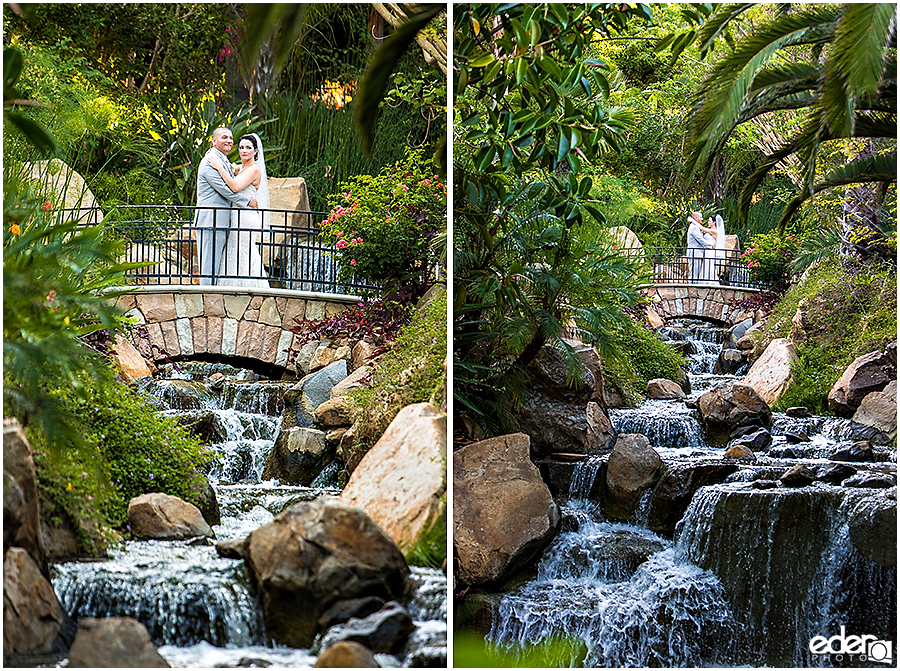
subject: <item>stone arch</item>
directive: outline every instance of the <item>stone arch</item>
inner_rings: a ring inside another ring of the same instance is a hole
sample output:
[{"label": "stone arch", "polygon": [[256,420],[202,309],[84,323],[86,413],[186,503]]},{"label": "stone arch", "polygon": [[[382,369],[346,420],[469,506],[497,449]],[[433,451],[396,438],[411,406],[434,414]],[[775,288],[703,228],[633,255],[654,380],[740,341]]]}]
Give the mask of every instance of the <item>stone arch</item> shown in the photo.
[{"label": "stone arch", "polygon": [[116,298],[116,304],[135,320],[137,328],[131,329],[131,340],[141,354],[155,363],[188,358],[227,358],[256,361],[268,367],[296,373],[288,354],[289,350],[299,351],[305,341],[290,330],[300,319],[318,319],[340,313],[360,299],[352,296],[318,294],[307,292],[268,290],[249,290],[236,287],[214,287],[180,286],[167,288],[141,287],[133,293]]},{"label": "stone arch", "polygon": [[664,321],[680,318],[693,318],[706,321],[722,326],[732,326],[752,316],[752,312],[738,306],[738,303],[756,293],[754,290],[740,289],[716,285],[660,285],[643,288],[642,292],[651,302],[652,309]]}]

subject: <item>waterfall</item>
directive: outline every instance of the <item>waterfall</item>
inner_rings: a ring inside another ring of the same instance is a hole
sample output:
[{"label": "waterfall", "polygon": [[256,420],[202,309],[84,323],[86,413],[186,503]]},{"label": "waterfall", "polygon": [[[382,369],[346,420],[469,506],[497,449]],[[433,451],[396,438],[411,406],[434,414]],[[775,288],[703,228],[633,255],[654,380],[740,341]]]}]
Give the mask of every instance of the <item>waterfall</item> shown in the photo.
[{"label": "waterfall", "polygon": [[586,459],[575,464],[570,482],[569,495],[569,499],[588,499],[593,488],[598,475],[604,462],[603,457],[593,456],[588,456]]}]

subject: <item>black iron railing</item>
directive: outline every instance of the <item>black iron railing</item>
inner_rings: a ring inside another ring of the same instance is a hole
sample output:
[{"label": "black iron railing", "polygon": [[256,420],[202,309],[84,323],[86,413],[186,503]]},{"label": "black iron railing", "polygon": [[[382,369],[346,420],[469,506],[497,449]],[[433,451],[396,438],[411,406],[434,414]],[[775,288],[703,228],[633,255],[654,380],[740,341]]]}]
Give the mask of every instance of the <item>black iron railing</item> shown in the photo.
[{"label": "black iron railing", "polygon": [[623,250],[632,257],[645,260],[649,264],[652,284],[678,284],[719,285],[740,288],[759,289],[758,285],[751,280],[748,267],[740,258],[740,252],[735,250],[689,249],[674,247],[645,247]]},{"label": "black iron railing", "polygon": [[[194,224],[198,208],[185,206],[145,205],[116,207],[105,217],[100,209],[60,210],[56,214],[62,220],[77,219],[86,226],[104,221],[114,233],[126,241],[124,261],[150,264],[129,272],[129,281],[141,285],[198,284],[224,286],[266,287],[337,294],[356,294],[379,290],[378,286],[355,278],[338,282],[340,264],[333,247],[320,241],[318,223],[329,216],[321,212],[285,210],[249,210],[234,208],[202,208],[221,212],[207,228]],[[222,246],[213,250],[207,263],[201,263],[200,252],[204,236],[218,236]]]}]

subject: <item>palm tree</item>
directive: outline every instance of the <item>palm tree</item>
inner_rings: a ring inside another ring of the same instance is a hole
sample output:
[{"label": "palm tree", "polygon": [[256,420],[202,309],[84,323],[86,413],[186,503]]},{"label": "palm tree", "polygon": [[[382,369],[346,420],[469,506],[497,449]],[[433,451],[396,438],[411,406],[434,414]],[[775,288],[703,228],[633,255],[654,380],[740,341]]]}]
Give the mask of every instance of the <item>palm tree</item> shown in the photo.
[{"label": "palm tree", "polygon": [[[897,170],[896,142],[885,151],[885,138],[895,139],[897,130],[896,81],[896,4],[811,5],[795,11],[791,6],[780,6],[772,20],[753,28],[717,62],[701,86],[692,110],[686,152],[688,174],[708,174],[721,148],[740,124],[765,122],[765,115],[791,110],[801,118],[796,130],[763,160],[742,189],[738,209],[745,222],[753,195],[769,172],[788,157],[798,158],[802,177],[796,196],[786,204],[778,223],[781,230],[806,200],[823,190],[850,185],[867,184],[876,188],[851,190],[845,205],[843,222],[845,246],[861,236],[858,229],[862,225],[879,235],[877,217],[864,215],[862,202],[854,206],[852,199],[879,197],[885,183],[896,182]],[[704,53],[752,4],[720,6],[696,33],[700,49]],[[822,155],[834,140],[853,140],[862,147],[846,163],[823,174]],[[869,212],[877,212],[881,202],[867,202]]]}]

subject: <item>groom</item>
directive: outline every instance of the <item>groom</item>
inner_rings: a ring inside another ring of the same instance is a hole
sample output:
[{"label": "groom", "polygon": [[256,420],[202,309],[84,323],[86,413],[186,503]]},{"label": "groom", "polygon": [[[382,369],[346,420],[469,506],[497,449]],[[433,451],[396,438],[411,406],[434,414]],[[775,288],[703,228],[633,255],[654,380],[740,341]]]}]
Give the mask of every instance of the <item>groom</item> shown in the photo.
[{"label": "groom", "polygon": [[706,250],[710,250],[714,248],[716,240],[715,229],[702,226],[702,212],[696,211],[690,215],[687,237],[687,254],[689,262],[689,282],[696,282],[711,279],[712,269],[709,262],[712,258]]},{"label": "groom", "polygon": [[[199,285],[215,285],[215,276],[218,272],[230,226],[232,206],[258,208],[258,203],[255,197],[248,197],[246,193],[233,193],[216,170],[206,160],[201,160],[198,172],[197,197],[197,208],[194,222],[197,232],[200,272]],[[231,172],[231,165],[227,158],[227,154],[232,148],[234,143],[231,131],[224,127],[218,127],[213,131],[211,152],[217,153],[223,165]]]}]

